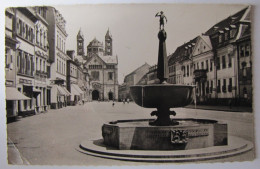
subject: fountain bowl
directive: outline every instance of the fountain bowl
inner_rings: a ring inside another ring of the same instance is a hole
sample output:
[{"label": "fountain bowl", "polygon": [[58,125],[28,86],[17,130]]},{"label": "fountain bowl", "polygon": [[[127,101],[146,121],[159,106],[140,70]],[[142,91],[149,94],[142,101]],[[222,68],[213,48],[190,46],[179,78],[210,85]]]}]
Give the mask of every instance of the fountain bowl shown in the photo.
[{"label": "fountain bowl", "polygon": [[182,107],[186,106],[192,102],[193,98],[193,90],[194,86],[190,85],[165,84],[152,84],[150,85],[139,85],[131,86],[130,89],[130,93],[132,98],[135,102],[137,104],[142,107],[149,108],[167,107],[170,108],[178,107]]}]

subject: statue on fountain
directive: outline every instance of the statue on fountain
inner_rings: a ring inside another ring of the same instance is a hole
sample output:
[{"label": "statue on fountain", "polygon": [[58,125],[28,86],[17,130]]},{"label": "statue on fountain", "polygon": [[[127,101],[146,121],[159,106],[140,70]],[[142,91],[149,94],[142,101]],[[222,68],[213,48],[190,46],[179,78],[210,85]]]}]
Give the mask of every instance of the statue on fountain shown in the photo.
[{"label": "statue on fountain", "polygon": [[164,20],[165,20],[167,24],[167,20],[166,16],[165,16],[163,11],[160,12],[159,12],[154,16],[156,17],[160,17],[160,22],[159,29],[162,30],[164,29]]}]

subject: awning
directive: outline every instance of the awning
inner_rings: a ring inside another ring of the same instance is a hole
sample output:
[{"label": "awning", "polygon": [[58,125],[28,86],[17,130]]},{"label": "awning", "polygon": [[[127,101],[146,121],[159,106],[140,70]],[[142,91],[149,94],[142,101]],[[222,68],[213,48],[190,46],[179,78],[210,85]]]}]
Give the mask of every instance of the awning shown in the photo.
[{"label": "awning", "polygon": [[28,100],[32,99],[28,97],[23,94],[16,89],[17,88],[11,87],[6,87],[6,100]]},{"label": "awning", "polygon": [[71,93],[64,87],[62,87],[64,91],[65,91],[67,96],[71,95]]},{"label": "awning", "polygon": [[80,96],[80,92],[74,87],[76,86],[72,84],[71,87],[71,93],[72,95],[76,95]]},{"label": "awning", "polygon": [[70,86],[73,86],[80,94],[84,94],[84,93],[79,87],[77,84],[73,84]]},{"label": "awning", "polygon": [[61,95],[67,95],[66,91],[64,91],[63,87],[57,85],[58,94]]}]

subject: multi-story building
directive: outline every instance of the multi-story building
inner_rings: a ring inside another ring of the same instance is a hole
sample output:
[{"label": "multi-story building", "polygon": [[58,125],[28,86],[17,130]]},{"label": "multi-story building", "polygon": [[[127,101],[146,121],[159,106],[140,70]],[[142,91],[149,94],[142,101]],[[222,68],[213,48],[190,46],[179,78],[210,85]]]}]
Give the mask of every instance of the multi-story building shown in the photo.
[{"label": "multi-story building", "polygon": [[17,90],[16,86],[17,64],[17,58],[16,54],[17,48],[18,48],[20,43],[16,38],[16,33],[15,29],[16,21],[15,12],[16,14],[16,9],[14,8],[7,8],[5,12],[5,71],[6,99],[6,104],[7,118],[12,118],[17,116],[18,114],[18,102],[21,105],[22,100],[25,100],[32,99],[27,97]]},{"label": "multi-story building", "polygon": [[[79,73],[79,69],[83,70],[79,67],[75,61],[75,51],[73,50],[67,50],[67,55],[72,59],[68,60],[67,61],[67,78],[66,83],[67,81],[67,88],[68,90],[71,94],[68,100],[68,104],[71,105],[75,105],[77,104],[84,99],[84,91],[82,91],[78,84],[79,84],[79,79],[82,80],[84,79],[83,74],[84,73]],[[80,86],[82,86],[82,83],[80,83]]]},{"label": "multi-story building", "polygon": [[51,97],[46,95],[51,93],[46,91],[50,89],[50,85],[48,80],[47,79],[47,67],[49,55],[48,36],[48,24],[46,20],[46,15],[47,7],[35,7],[33,8],[36,14],[37,19],[38,19],[35,24],[35,65],[34,70],[35,68],[35,72],[34,79],[35,77],[34,85],[36,94],[35,95],[35,109],[37,113],[40,112],[45,111],[50,107],[50,103],[48,102],[47,104],[47,97]]},{"label": "multi-story building", "polygon": [[51,74],[50,79],[52,84],[51,89],[51,98],[50,100],[51,104],[51,108],[60,108],[66,106],[68,98],[70,98],[70,93],[67,89],[66,84],[67,62],[70,58],[66,53],[66,39],[68,35],[66,32],[66,27],[65,29],[66,22],[65,20],[59,11],[52,7],[47,7],[46,15],[46,19],[48,23],[48,30],[49,54],[50,70]]},{"label": "multi-story building", "polygon": [[251,105],[252,103],[253,94],[252,83],[252,57],[251,36],[251,29],[250,12],[248,11],[243,17],[240,21],[241,23],[242,31],[236,42],[237,46],[238,58],[238,78],[239,88],[238,93],[240,100],[242,100],[241,104]]},{"label": "multi-story building", "polygon": [[168,82],[179,84],[196,84],[196,96],[198,102],[229,104],[232,102],[237,103],[237,100],[242,98],[249,103],[252,101],[252,71],[251,67],[252,63],[251,57],[250,32],[250,12],[251,8],[250,6],[244,9],[212,26],[208,31],[185,44],[177,48],[173,54],[169,56],[169,78]]},{"label": "multi-story building", "polygon": [[15,24],[16,40],[19,41],[19,46],[17,50],[16,65],[17,71],[16,82],[16,86],[18,90],[31,99],[28,100],[18,101],[18,112],[21,114],[34,114],[35,112],[36,98],[39,92],[39,90],[34,86],[35,66],[35,37],[34,39],[35,31],[35,24],[38,19],[33,8],[29,7],[25,8],[15,8]]},{"label": "multi-story building", "polygon": [[136,85],[136,84],[140,83],[140,82],[147,73],[148,73],[150,66],[150,65],[146,63],[144,64],[133,71],[124,77],[124,82],[121,86],[120,89],[120,93],[119,93],[121,101],[123,99],[130,99],[130,86]]},{"label": "multi-story building", "polygon": [[[118,61],[117,56],[113,56],[111,46],[112,48],[112,37],[109,31],[110,30],[108,30],[105,37],[105,52],[103,47],[103,43],[100,42],[95,38],[91,41],[87,47],[87,59],[85,63],[84,64],[84,69],[85,67],[88,71],[90,83],[89,92],[92,100],[118,100]],[[109,55],[104,55],[107,54]]]}]

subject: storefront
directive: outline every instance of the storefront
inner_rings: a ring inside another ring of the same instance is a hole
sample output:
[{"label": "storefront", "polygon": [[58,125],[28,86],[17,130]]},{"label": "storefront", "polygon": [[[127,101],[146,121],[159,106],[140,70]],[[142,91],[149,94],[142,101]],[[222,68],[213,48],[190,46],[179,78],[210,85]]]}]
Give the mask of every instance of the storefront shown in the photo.
[{"label": "storefront", "polygon": [[32,99],[24,95],[15,88],[13,87],[6,87],[6,108],[7,118],[16,117],[18,116],[18,111],[17,106],[18,108],[18,102],[23,101],[31,100]]}]

